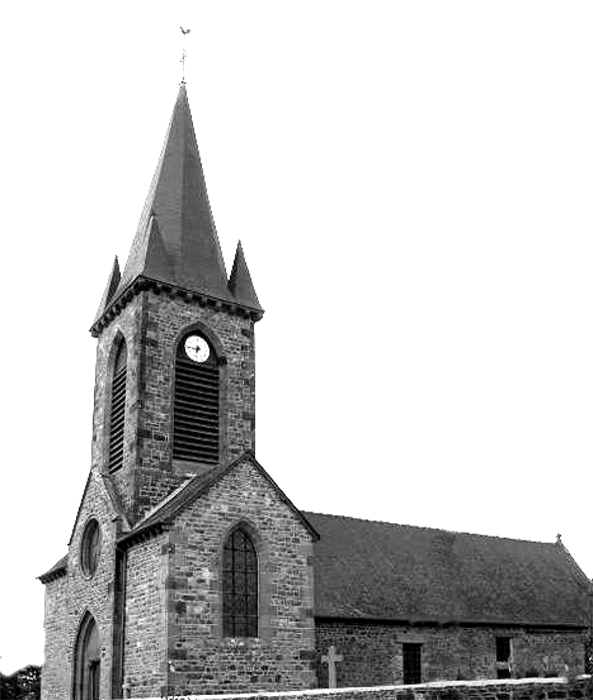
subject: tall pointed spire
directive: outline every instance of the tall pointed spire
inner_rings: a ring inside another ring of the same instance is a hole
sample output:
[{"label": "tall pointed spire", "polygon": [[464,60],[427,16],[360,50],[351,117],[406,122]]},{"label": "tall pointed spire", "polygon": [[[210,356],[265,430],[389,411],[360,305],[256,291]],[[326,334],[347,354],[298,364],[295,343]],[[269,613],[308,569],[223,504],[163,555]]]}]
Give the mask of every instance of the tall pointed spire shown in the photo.
[{"label": "tall pointed spire", "polygon": [[228,279],[207,193],[206,185],[185,86],[182,81],[164,143],[127,261],[122,275],[116,261],[91,331],[96,336],[113,315],[118,313],[139,289],[151,284],[196,295],[233,310],[241,309],[257,320],[263,315],[249,272],[240,242],[238,247],[230,280]]},{"label": "tall pointed spire", "polygon": [[228,286],[237,302],[243,305],[258,310],[262,310],[251,278],[251,276],[245,258],[241,241],[239,241],[237,247],[234,261],[230,277]]},{"label": "tall pointed spire", "polygon": [[[155,277],[159,281],[223,300],[230,300],[223,258],[208,198],[200,156],[194,130],[185,84],[181,83],[161,154],[119,287],[120,292],[139,276]],[[157,260],[162,254],[167,260]]]}]

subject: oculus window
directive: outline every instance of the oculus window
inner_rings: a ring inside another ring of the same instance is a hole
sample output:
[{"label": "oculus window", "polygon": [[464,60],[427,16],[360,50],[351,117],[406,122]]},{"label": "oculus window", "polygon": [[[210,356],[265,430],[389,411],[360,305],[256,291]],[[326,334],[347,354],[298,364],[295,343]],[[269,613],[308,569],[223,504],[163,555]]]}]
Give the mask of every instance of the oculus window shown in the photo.
[{"label": "oculus window", "polygon": [[80,562],[81,568],[85,576],[89,577],[93,576],[96,571],[98,565],[101,545],[101,532],[99,524],[96,519],[92,519],[87,524],[84,530],[81,542],[80,557]]}]

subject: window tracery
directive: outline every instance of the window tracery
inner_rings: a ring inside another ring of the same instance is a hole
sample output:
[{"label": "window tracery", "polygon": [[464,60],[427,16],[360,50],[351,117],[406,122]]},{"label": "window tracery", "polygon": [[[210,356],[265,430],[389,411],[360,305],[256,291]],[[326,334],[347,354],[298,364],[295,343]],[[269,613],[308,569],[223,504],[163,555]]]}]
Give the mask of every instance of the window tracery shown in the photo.
[{"label": "window tracery", "polygon": [[230,637],[258,637],[258,560],[256,551],[251,539],[245,530],[237,527],[228,537],[223,548],[222,586],[223,604],[223,635]]}]

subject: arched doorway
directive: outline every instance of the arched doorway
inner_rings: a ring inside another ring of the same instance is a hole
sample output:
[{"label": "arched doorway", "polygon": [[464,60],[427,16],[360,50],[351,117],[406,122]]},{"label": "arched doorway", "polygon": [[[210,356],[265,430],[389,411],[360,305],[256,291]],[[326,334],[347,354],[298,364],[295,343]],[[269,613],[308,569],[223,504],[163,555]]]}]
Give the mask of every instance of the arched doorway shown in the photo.
[{"label": "arched doorway", "polygon": [[91,613],[86,613],[81,623],[75,648],[74,691],[74,700],[100,700],[100,639],[97,625]]}]

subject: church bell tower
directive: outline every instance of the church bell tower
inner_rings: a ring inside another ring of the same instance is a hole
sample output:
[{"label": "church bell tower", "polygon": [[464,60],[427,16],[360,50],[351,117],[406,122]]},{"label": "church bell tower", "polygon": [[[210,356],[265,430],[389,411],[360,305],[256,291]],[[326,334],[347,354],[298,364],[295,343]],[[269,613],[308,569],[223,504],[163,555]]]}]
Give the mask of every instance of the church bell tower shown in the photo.
[{"label": "church bell tower", "polygon": [[181,84],[165,141],[123,273],[116,258],[91,331],[98,340],[96,367],[92,467],[107,477],[132,522],[137,522],[190,475],[213,469],[255,447],[255,368],[254,325],[263,315],[239,241],[230,277],[226,271],[210,206],[185,86]]}]

